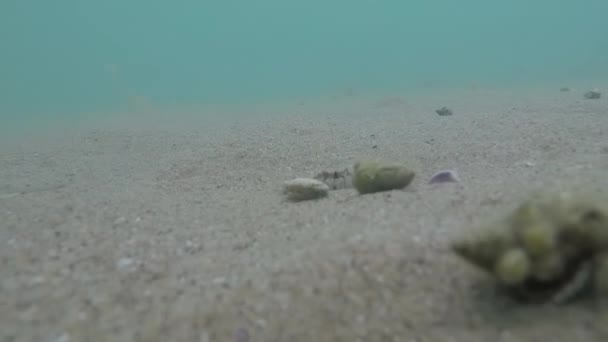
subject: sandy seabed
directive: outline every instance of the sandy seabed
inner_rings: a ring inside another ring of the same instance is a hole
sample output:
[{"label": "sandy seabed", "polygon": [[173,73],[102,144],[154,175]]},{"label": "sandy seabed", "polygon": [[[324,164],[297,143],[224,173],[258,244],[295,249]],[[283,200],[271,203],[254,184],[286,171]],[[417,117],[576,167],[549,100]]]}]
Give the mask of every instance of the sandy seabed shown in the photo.
[{"label": "sandy seabed", "polygon": [[[343,95],[326,101],[307,100],[230,109],[206,108],[181,112],[131,113],[81,125],[63,133],[4,141],[0,148],[0,341],[234,341],[238,342],[355,341],[608,341],[608,312],[585,300],[566,306],[517,304],[498,292],[488,278],[453,255],[447,247],[452,239],[484,222],[503,215],[536,190],[565,188],[608,188],[608,99],[584,100],[580,88],[565,93],[552,86],[546,89],[468,90],[374,96]],[[350,167],[357,161],[369,158],[403,162],[417,172],[413,183],[404,190],[359,196],[353,189],[333,191],[323,200],[295,203],[285,201],[281,192],[282,181]],[[456,169],[461,183],[427,185],[429,176],[442,169]],[[446,105],[455,112],[452,116],[437,116],[435,110]]]}]

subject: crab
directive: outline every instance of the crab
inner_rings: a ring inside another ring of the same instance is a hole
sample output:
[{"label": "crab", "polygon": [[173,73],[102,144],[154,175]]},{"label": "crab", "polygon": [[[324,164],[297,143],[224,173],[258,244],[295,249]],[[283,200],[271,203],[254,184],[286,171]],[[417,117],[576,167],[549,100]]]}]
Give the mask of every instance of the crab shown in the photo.
[{"label": "crab", "polygon": [[565,191],[537,194],[525,201],[505,217],[481,227],[477,232],[453,242],[451,246],[452,251],[461,258],[494,276],[498,283],[512,295],[518,299],[527,301],[565,303],[586,293],[608,294],[608,200],[599,194],[577,193]]},{"label": "crab", "polygon": [[321,181],[328,185],[331,190],[339,190],[343,189],[352,188],[352,172],[348,167],[340,171],[324,171],[319,173],[315,175],[314,179]]}]

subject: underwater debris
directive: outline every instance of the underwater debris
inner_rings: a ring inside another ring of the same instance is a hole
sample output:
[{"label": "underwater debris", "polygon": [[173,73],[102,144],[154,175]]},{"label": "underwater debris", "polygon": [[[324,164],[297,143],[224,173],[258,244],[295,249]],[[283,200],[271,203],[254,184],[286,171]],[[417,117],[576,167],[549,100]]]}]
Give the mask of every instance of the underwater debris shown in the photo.
[{"label": "underwater debris", "polygon": [[318,199],[327,196],[329,189],[328,185],[320,181],[315,179],[303,178],[296,178],[296,179],[284,182],[284,192],[287,196],[288,200],[296,202],[301,201]]},{"label": "underwater debris", "polygon": [[570,88],[568,87],[562,87],[561,89],[560,87],[560,92],[569,92],[570,90]]},{"label": "underwater debris", "polygon": [[506,217],[481,228],[477,233],[454,242],[451,247],[454,252],[465,260],[493,275],[502,286],[518,299],[534,302],[552,302],[563,303],[585,293],[591,288],[595,294],[608,294],[608,237],[608,199],[589,194],[577,194],[565,192],[539,194],[527,200]]},{"label": "underwater debris", "polygon": [[352,179],[353,175],[351,169],[346,168],[341,171],[324,171],[319,173],[315,176],[313,178],[324,183],[332,190],[336,190],[352,188]]},{"label": "underwater debris", "polygon": [[435,111],[438,115],[443,116],[448,116],[453,114],[452,110],[446,107],[441,107],[443,108],[438,109]]},{"label": "underwater debris", "polygon": [[428,184],[445,183],[456,182],[460,182],[460,179],[456,171],[452,170],[442,170],[432,175],[428,183]]},{"label": "underwater debris", "polygon": [[584,93],[584,98],[587,99],[600,99],[601,97],[601,92],[597,89],[593,89]]},{"label": "underwater debris", "polygon": [[391,190],[402,189],[411,183],[416,174],[403,165],[375,162],[373,161],[357,162],[354,167],[354,174],[352,184],[360,194],[364,194]]}]

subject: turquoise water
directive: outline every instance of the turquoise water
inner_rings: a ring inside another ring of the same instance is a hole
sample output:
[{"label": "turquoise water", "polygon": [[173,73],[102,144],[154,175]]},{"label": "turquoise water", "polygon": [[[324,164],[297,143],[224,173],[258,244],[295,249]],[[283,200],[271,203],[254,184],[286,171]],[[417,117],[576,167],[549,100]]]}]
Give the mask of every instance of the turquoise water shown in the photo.
[{"label": "turquoise water", "polygon": [[469,0],[319,1],[261,0],[257,1],[205,0],[194,1],[124,0],[87,1],[81,0],[1,0],[0,5],[0,117],[5,128],[17,123],[37,123],[120,109],[139,99],[157,105],[170,106],[280,99],[303,96],[321,96],[348,88],[370,91],[436,86],[460,87],[475,84],[518,86],[536,83],[559,84],[580,80],[598,82],[608,79],[608,1],[604,0],[527,0],[493,1]]}]

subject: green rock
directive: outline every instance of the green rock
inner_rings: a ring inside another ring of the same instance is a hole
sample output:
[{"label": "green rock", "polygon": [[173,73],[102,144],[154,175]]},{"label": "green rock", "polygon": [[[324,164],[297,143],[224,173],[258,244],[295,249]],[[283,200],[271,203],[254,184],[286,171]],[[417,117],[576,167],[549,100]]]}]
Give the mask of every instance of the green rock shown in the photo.
[{"label": "green rock", "polygon": [[353,185],[360,194],[365,194],[398,189],[402,189],[411,183],[416,174],[405,166],[397,164],[368,161],[355,164],[354,168]]}]

